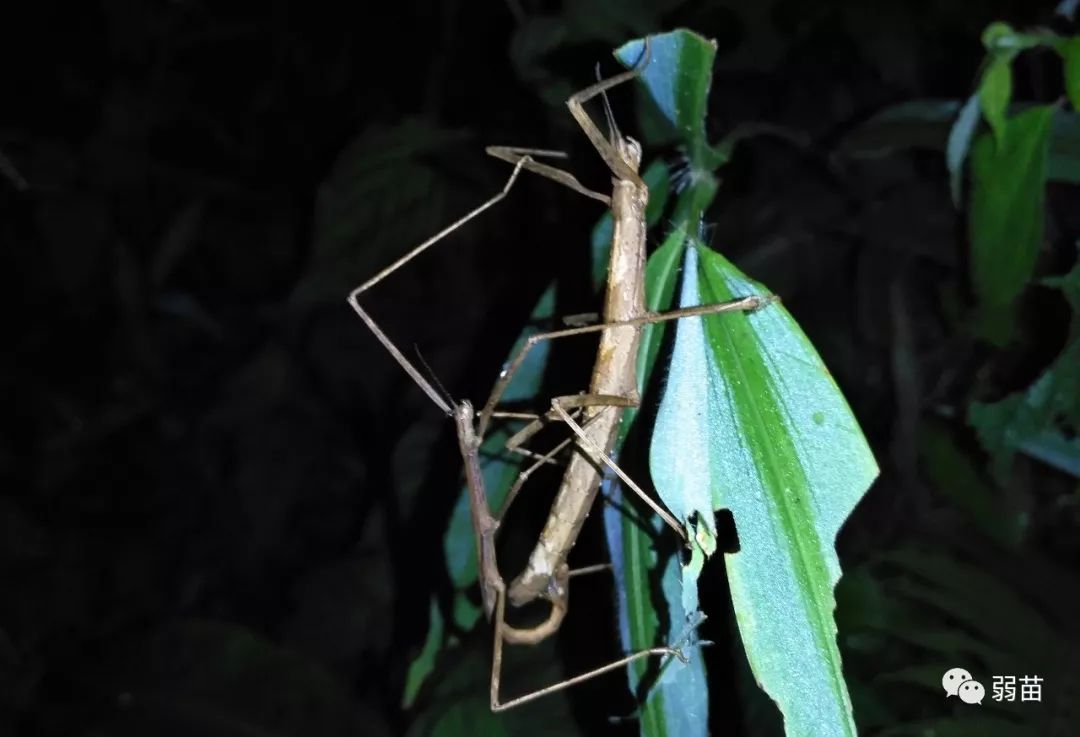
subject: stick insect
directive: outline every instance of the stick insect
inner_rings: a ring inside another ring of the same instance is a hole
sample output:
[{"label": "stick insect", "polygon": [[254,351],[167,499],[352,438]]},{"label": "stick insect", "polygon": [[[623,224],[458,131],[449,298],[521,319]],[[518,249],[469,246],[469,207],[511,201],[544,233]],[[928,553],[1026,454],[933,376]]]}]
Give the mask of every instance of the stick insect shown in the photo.
[{"label": "stick insect", "polygon": [[[588,100],[621,83],[636,77],[649,61],[650,46],[647,38],[642,57],[631,70],[596,83],[570,97],[567,104],[571,113],[613,174],[613,192],[611,197],[584,189],[570,173],[546,167],[542,174],[609,205],[614,222],[603,324],[533,335],[503,372],[480,416],[479,426],[483,432],[500,398],[531,349],[542,341],[600,330],[600,344],[588,394],[553,398],[552,414],[570,427],[585,453],[572,455],[550,515],[524,571],[512,581],[507,593],[512,603],[519,607],[541,597],[550,600],[554,614],[565,615],[567,560],[599,491],[604,465],[610,469],[685,540],[683,528],[633,481],[610,457],[625,408],[640,404],[637,388],[637,357],[642,325],[718,312],[755,310],[772,300],[755,296],[723,303],[676,310],[660,314],[650,313],[645,306],[646,205],[649,191],[638,173],[643,149],[635,140],[619,135],[607,106],[610,139],[601,133],[583,107]],[[534,151],[497,147],[488,149],[488,153],[517,165]],[[539,418],[508,442],[508,447],[520,444],[544,422]],[[548,458],[544,455],[525,471],[508,496],[507,505],[520,487],[521,480]],[[584,422],[580,424],[566,411],[573,407],[585,407]],[[496,675],[501,654],[501,640],[496,638]]]},{"label": "stick insect", "polygon": [[[508,709],[654,655],[684,657],[677,647],[656,647],[637,652],[588,672],[504,702],[499,697],[503,643],[537,644],[559,629],[568,608],[568,581],[571,576],[608,568],[600,565],[571,572],[566,561],[600,488],[602,466],[607,466],[685,539],[681,526],[616,465],[610,456],[624,408],[638,406],[636,363],[642,325],[728,311],[757,309],[770,300],[754,297],[654,314],[645,309],[644,288],[647,188],[638,173],[643,151],[636,141],[618,134],[608,114],[611,139],[606,139],[585,111],[584,104],[592,98],[639,75],[650,58],[648,38],[641,59],[632,69],[587,87],[569,98],[567,107],[613,173],[612,197],[585,188],[571,173],[536,161],[538,157],[563,158],[561,151],[490,146],[486,152],[515,166],[501,191],[388,266],[351,292],[347,302],[404,370],[442,411],[454,419],[467,485],[478,560],[479,581],[485,613],[494,623],[494,650],[490,686],[490,704],[493,712]],[[504,199],[524,169],[541,174],[609,206],[615,219],[603,323],[531,335],[516,356],[507,365],[478,416],[468,400],[453,405],[439,393],[358,303],[360,295],[446,236]],[[479,447],[492,419],[501,415],[523,417],[517,413],[500,413],[495,408],[531,349],[543,341],[597,332],[602,336],[589,394],[553,397],[549,414],[537,417],[506,444],[537,459],[520,473],[497,516],[491,512],[479,464]],[[548,519],[524,572],[507,587],[496,565],[495,538],[504,513],[530,474],[576,440],[586,453],[573,455]],[[543,456],[519,448],[547,419],[565,422],[574,434]],[[543,597],[552,607],[546,620],[530,628],[514,627],[505,622],[505,602],[508,595],[516,607]],[[581,411],[585,416],[579,424],[570,411]]]}]

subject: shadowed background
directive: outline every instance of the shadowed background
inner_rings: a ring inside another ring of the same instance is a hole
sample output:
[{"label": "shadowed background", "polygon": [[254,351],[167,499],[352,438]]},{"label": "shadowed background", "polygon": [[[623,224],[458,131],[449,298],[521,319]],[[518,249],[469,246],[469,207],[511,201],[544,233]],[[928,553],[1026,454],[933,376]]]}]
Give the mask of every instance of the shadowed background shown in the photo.
[{"label": "shadowed background", "polygon": [[[4,102],[0,110],[0,255],[9,323],[0,368],[5,398],[0,453],[0,734],[397,734],[411,722],[399,706],[407,665],[424,640],[431,597],[447,597],[441,538],[458,489],[460,466],[451,426],[374,341],[343,301],[350,288],[503,186],[509,167],[482,154],[489,143],[563,149],[583,182],[603,191],[609,177],[561,102],[593,79],[595,63],[612,72],[611,48],[645,32],[685,25],[719,42],[708,124],[715,140],[744,121],[786,125],[806,146],[762,139],[739,146],[711,215],[710,244],[779,294],[823,355],[875,448],[883,474],[841,534],[840,556],[847,572],[881,551],[912,544],[996,570],[1006,588],[1047,616],[1050,643],[1075,653],[1077,634],[1068,586],[1040,585],[1031,570],[1052,571],[1051,581],[1075,582],[1079,520],[1076,477],[1021,456],[1006,483],[988,479],[989,460],[957,410],[973,397],[989,402],[1030,386],[1068,341],[1070,309],[1058,295],[1036,289],[1021,305],[1021,341],[998,351],[962,335],[950,307],[969,298],[963,219],[951,205],[942,154],[917,150],[871,159],[845,156],[844,136],[888,104],[915,98],[964,98],[970,93],[983,53],[978,34],[994,19],[1020,26],[1055,22],[1052,3],[882,2],[582,2],[399,2],[373,6],[366,17],[284,0],[247,8],[199,2],[40,3],[5,20]],[[506,201],[371,292],[365,304],[405,349],[415,344],[454,398],[483,398],[540,292],[556,276],[562,285],[557,315],[596,311],[588,280],[588,235],[602,208],[546,180],[525,176]],[[907,649],[845,639],[845,621],[864,626],[878,605],[865,587],[840,598],[840,642],[860,724],[889,723],[873,710],[890,685],[874,681],[887,662],[949,668],[918,638],[926,622],[909,622]],[[725,622],[723,565],[702,580],[712,623],[713,732],[766,734],[776,715],[758,717]],[[548,654],[573,671],[609,658],[617,648],[609,582],[578,587],[566,631]],[[1049,189],[1050,221],[1039,273],[1063,274],[1075,260],[1076,190]],[[637,731],[606,720],[633,707],[617,676],[571,694],[569,712],[587,730]],[[546,381],[552,394],[584,387],[591,343],[559,346]],[[1039,56],[1018,63],[1016,97],[1046,101],[1060,97],[1061,83]],[[523,498],[522,523],[506,544],[520,552],[551,497]],[[899,693],[891,716],[940,713],[940,703]],[[994,489],[974,518],[948,499],[985,485]],[[602,560],[604,546],[593,528],[574,554],[581,565]],[[629,88],[611,95],[623,131],[636,130]]]}]

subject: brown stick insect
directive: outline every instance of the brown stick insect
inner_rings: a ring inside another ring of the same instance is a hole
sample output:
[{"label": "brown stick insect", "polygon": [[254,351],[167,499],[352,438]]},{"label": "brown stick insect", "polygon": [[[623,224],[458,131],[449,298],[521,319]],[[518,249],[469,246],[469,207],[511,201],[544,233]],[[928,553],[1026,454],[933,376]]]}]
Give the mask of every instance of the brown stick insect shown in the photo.
[{"label": "brown stick insect", "polygon": [[[608,568],[597,565],[571,572],[566,561],[598,493],[604,467],[609,468],[685,539],[685,533],[675,519],[636,484],[610,457],[624,408],[638,405],[636,361],[643,325],[686,317],[757,309],[771,300],[757,296],[654,314],[646,309],[644,289],[647,187],[638,173],[643,151],[635,140],[619,135],[611,123],[611,139],[605,138],[583,108],[586,101],[638,76],[650,59],[648,38],[641,58],[633,68],[587,87],[569,98],[567,107],[613,173],[613,192],[611,197],[585,188],[571,173],[536,161],[537,157],[566,157],[561,151],[490,146],[486,152],[515,166],[501,191],[391,264],[351,292],[347,302],[405,371],[441,410],[454,419],[463,462],[476,544],[480,586],[485,614],[494,624],[494,650],[490,686],[490,704],[493,712],[508,709],[654,655],[683,657],[677,646],[655,647],[634,653],[601,667],[504,702],[499,697],[503,643],[537,644],[558,630],[568,609],[568,581],[571,576]],[[524,169],[540,174],[610,206],[615,221],[602,323],[532,334],[503,371],[478,416],[470,402],[449,403],[397,347],[360,305],[358,296],[446,236],[504,199]],[[543,341],[599,332],[601,341],[588,394],[552,398],[550,411],[541,417],[496,411],[498,403],[531,349]],[[583,452],[572,455],[548,519],[524,571],[507,587],[498,569],[494,542],[503,515],[530,474],[574,442]],[[520,473],[497,516],[491,512],[479,464],[479,447],[492,419],[503,415],[534,420],[508,441],[507,447],[534,457],[536,461]],[[547,420],[563,421],[574,434],[544,455],[521,450],[521,445]],[[546,619],[533,627],[519,628],[505,622],[506,596],[517,607],[542,598],[552,607]],[[582,412],[580,423],[571,412]]]}]

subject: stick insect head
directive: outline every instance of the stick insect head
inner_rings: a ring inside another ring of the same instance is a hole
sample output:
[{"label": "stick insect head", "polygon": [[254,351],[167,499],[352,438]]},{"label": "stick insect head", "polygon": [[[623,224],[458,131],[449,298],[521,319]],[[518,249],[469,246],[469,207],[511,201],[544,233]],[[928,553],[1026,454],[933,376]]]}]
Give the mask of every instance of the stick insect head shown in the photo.
[{"label": "stick insect head", "polygon": [[615,142],[615,146],[620,156],[635,172],[639,170],[643,154],[643,150],[641,144],[631,137],[623,137]]},{"label": "stick insect head", "polygon": [[472,403],[468,400],[465,400],[455,405],[452,414],[456,422],[472,426],[475,416],[475,412]]},{"label": "stick insect head", "polygon": [[464,400],[454,405],[451,413],[463,452],[470,452],[479,448],[480,443],[477,437],[477,432],[475,424],[475,410],[470,400]]}]

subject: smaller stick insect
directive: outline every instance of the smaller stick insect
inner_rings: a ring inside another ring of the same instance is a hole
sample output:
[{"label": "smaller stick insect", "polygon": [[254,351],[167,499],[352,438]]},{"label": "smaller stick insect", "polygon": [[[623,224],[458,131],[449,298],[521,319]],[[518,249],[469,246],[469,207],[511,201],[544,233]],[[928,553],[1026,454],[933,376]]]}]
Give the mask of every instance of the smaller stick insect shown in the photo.
[{"label": "smaller stick insect", "polygon": [[[677,647],[657,647],[640,651],[583,674],[502,703],[499,694],[503,642],[534,645],[556,632],[566,614],[568,577],[607,568],[601,565],[571,572],[564,562],[595,496],[596,481],[581,472],[567,474],[584,480],[582,486],[594,485],[590,497],[556,502],[551,520],[568,520],[557,547],[551,550],[558,564],[530,591],[531,596],[514,601],[519,605],[541,596],[552,604],[548,619],[531,628],[518,628],[505,623],[506,586],[497,567],[495,537],[504,512],[531,471],[575,440],[571,437],[540,457],[518,477],[497,517],[491,513],[479,466],[479,448],[491,418],[499,416],[522,418],[517,414],[496,412],[495,406],[527,352],[540,341],[598,332],[602,333],[612,349],[628,355],[633,363],[640,326],[684,317],[754,309],[768,301],[756,297],[656,314],[644,311],[641,276],[644,264],[644,203],[648,193],[636,172],[641,147],[620,137],[619,146],[630,145],[636,153],[630,166],[624,154],[609,155],[615,143],[609,143],[584,114],[583,102],[638,75],[649,58],[648,39],[641,60],[633,69],[598,83],[572,96],[567,104],[616,175],[616,187],[633,184],[633,214],[616,219],[616,227],[634,232],[627,240],[636,242],[622,276],[636,285],[625,289],[633,306],[615,312],[616,319],[603,324],[571,328],[532,335],[501,376],[478,419],[470,402],[452,403],[443,397],[403,354],[360,305],[358,296],[431,246],[505,198],[524,168],[547,177],[590,197],[612,205],[613,199],[585,188],[569,173],[536,161],[533,157],[566,157],[561,151],[492,147],[487,153],[515,164],[509,179],[499,193],[410,251],[349,294],[348,303],[398,363],[439,408],[454,419],[464,467],[476,544],[480,585],[485,612],[495,625],[490,694],[492,711],[505,710],[619,668],[651,655],[672,655],[686,660]],[[681,535],[681,527],[613,462],[608,453],[618,417],[609,410],[638,404],[631,369],[608,369],[616,378],[611,394],[597,391],[595,380],[592,395],[554,398],[551,417],[567,423],[595,463],[606,464]],[[580,426],[567,411],[593,407],[608,410],[607,426],[598,439],[587,434],[586,427],[603,414],[591,414]],[[620,346],[619,329],[629,329],[628,345]],[[522,430],[507,445],[520,443],[530,432]],[[570,509],[560,515],[559,504],[567,505]],[[609,286],[609,303],[611,290],[620,291],[619,284]]]}]

